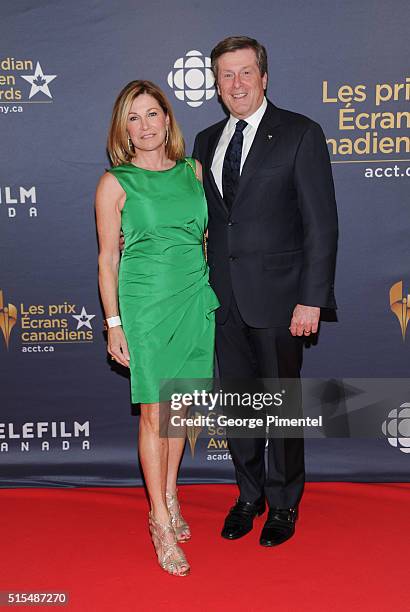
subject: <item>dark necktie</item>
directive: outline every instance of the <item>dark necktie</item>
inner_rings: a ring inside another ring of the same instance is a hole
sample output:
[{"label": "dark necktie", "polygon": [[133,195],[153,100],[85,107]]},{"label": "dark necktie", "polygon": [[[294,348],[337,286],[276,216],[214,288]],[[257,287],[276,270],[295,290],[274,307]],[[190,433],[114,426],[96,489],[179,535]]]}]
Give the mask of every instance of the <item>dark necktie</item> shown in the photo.
[{"label": "dark necktie", "polygon": [[230,141],[226,151],[223,163],[222,176],[222,180],[223,198],[229,210],[231,209],[237,190],[240,174],[240,169],[243,141],[243,131],[248,124],[243,120],[239,120],[236,124],[235,131]]}]

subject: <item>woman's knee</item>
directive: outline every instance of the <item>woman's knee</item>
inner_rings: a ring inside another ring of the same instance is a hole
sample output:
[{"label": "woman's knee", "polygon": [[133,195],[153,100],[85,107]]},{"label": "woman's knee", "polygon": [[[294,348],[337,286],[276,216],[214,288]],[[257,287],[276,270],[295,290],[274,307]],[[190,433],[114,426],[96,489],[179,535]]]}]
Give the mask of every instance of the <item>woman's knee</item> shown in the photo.
[{"label": "woman's knee", "polygon": [[160,433],[164,429],[165,433],[166,431],[169,416],[168,414],[167,407],[160,404],[141,404],[140,428],[141,426],[145,429],[156,433]]}]

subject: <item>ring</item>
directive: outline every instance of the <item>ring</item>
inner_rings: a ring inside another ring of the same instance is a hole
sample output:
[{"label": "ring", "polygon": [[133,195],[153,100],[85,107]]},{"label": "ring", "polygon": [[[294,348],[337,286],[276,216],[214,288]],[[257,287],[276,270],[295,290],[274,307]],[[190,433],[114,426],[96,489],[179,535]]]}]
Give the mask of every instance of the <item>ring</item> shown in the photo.
[{"label": "ring", "polygon": [[111,360],[114,360],[115,362],[115,357],[111,355]]}]

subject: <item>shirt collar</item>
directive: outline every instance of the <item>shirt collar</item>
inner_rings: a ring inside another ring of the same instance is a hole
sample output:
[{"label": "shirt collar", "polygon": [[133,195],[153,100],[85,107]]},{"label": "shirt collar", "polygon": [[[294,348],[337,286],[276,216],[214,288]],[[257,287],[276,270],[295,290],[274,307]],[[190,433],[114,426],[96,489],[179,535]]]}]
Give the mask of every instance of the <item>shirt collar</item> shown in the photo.
[{"label": "shirt collar", "polygon": [[[267,107],[267,100],[265,96],[260,106],[252,115],[248,117],[245,121],[255,129],[257,129]],[[231,114],[228,123],[228,131],[234,130],[237,123],[239,119]]]}]

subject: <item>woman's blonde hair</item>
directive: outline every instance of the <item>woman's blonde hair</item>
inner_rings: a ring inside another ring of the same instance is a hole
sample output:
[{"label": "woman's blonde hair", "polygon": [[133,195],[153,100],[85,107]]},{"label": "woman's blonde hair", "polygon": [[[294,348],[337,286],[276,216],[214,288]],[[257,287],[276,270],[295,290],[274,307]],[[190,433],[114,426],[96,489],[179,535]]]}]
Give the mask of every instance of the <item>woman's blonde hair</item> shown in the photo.
[{"label": "woman's blonde hair", "polygon": [[166,151],[168,158],[176,161],[185,157],[185,145],[182,133],[177,123],[170,103],[161,89],[149,80],[136,80],[130,82],[122,89],[115,102],[112,115],[108,138],[107,147],[108,152],[113,165],[116,166],[126,163],[130,163],[131,159],[135,156],[135,150],[132,144],[129,146],[127,126],[128,115],[133,102],[140,94],[148,94],[155,98],[161,108],[169,118],[168,137],[166,145]]}]

